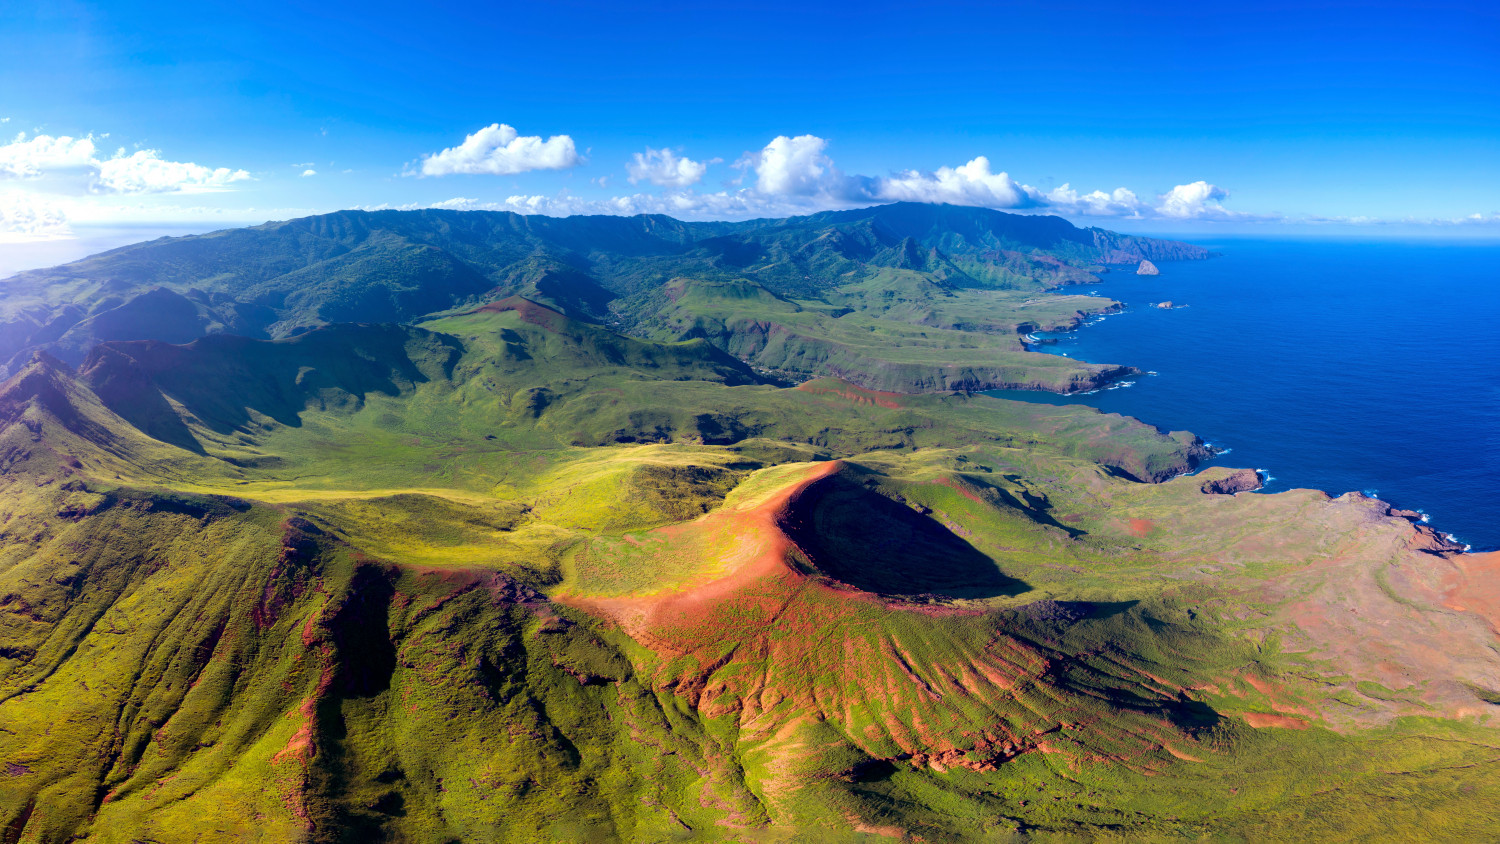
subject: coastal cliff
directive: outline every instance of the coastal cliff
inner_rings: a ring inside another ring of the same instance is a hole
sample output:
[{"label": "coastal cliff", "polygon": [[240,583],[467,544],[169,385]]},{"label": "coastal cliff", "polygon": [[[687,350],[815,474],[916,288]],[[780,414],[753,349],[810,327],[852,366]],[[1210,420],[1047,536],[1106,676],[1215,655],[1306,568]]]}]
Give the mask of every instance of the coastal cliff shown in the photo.
[{"label": "coastal cliff", "polygon": [[1227,476],[1211,478],[1203,482],[1200,487],[1204,494],[1231,495],[1260,489],[1263,485],[1260,474],[1253,469],[1243,468],[1231,471]]}]

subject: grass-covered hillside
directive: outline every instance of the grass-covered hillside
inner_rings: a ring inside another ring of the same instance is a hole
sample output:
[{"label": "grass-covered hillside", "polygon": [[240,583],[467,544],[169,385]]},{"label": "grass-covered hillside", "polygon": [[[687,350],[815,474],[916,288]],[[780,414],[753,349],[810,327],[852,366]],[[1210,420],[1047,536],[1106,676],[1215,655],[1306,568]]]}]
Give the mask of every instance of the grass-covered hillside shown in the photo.
[{"label": "grass-covered hillside", "polygon": [[[0,387],[0,842],[1485,840],[1500,820],[1498,558],[1463,554],[1403,514],[1357,494],[1225,494],[1248,485],[1191,436],[1081,407],[1023,404],[945,391],[953,382],[925,380],[926,395],[857,386],[958,361],[977,372],[1023,354],[999,342],[1020,324],[1054,325],[1068,318],[1070,303],[1000,283],[1007,259],[954,245],[983,243],[986,229],[946,228],[933,209],[895,215],[914,241],[977,282],[958,284],[927,267],[868,269],[835,291],[780,284],[775,272],[654,278],[645,299],[620,309],[642,336],[626,336],[551,298],[554,308],[526,296],[403,315],[398,322],[311,321],[275,340],[220,331],[177,344],[152,339],[111,340],[68,358],[33,350]],[[630,251],[643,228],[692,252],[688,226],[649,218],[604,223],[568,248],[637,259]],[[216,237],[238,250],[257,235],[231,233],[124,250],[136,273],[153,272],[151,249],[202,249],[201,268]],[[769,384],[760,369],[791,370],[795,340],[845,377]],[[1095,232],[1054,242],[1060,260],[1117,258],[1130,244]],[[804,233],[798,222],[721,226],[770,254]],[[775,315],[781,346],[744,340],[750,310]],[[195,281],[209,304],[234,278]],[[353,226],[364,214],[282,225]],[[469,226],[464,215],[424,215],[428,225]],[[525,218],[473,217],[473,224],[523,226]],[[856,212],[822,218],[828,227],[866,219]],[[890,332],[889,349],[857,336]]]},{"label": "grass-covered hillside", "polygon": [[[54,269],[28,272],[0,281],[0,375],[16,372],[39,349],[77,366],[96,344],[113,340],[158,340],[177,344],[218,333],[273,340],[334,323],[411,323],[519,294],[580,319],[653,339],[705,338],[774,378],[791,381],[833,374],[872,388],[902,391],[1031,387],[1066,392],[1092,388],[1130,371],[1122,366],[1088,366],[1026,352],[1018,337],[1030,329],[1065,324],[1115,304],[1099,298],[1036,297],[1062,285],[1093,282],[1105,264],[1208,257],[1200,247],[1075,227],[1060,218],[1023,216],[972,208],[901,204],[868,209],[738,223],[688,223],[661,216],[554,218],[485,212],[419,211],[345,212],[125,247]],[[728,309],[718,295],[678,296],[683,287],[708,291],[749,288],[769,298],[741,297]],[[945,332],[970,331],[969,340]]]}]

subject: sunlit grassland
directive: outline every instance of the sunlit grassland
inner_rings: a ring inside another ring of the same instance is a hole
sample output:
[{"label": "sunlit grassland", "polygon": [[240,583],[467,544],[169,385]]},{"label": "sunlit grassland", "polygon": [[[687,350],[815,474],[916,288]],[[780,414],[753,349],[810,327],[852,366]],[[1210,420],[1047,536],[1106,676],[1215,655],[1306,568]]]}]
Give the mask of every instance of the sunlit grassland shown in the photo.
[{"label": "sunlit grassland", "polygon": [[[0,763],[0,805],[39,840],[186,841],[198,836],[291,841],[335,828],[353,837],[491,841],[707,838],[794,840],[891,827],[928,840],[1297,839],[1307,835],[1481,838],[1494,824],[1496,734],[1480,713],[1439,719],[1433,684],[1386,682],[1357,654],[1330,651],[1283,613],[1303,597],[1346,586],[1388,601],[1371,572],[1403,552],[1414,528],[1366,501],[1310,493],[1207,495],[1189,471],[1205,454],[1192,437],[1093,412],[964,396],[891,396],[824,379],[791,390],[755,383],[700,342],[655,346],[570,322],[544,330],[509,310],[353,339],[379,377],[309,339],[233,350],[257,366],[181,365],[149,378],[200,452],[148,437],[126,417],[160,425],[134,405],[105,406],[82,376],[34,372],[50,384],[0,436],[9,473],[0,494]],[[766,576],[700,604],[669,602],[739,573],[767,548],[783,554]],[[782,511],[763,508],[833,460],[839,469]],[[668,608],[643,623],[608,604]]]},{"label": "sunlit grassland", "polygon": [[947,388],[990,388],[1003,385],[1030,385],[1065,392],[1117,375],[1120,368],[1081,363],[1067,358],[1028,352],[1021,341],[1025,332],[1073,327],[1085,314],[1109,311],[1119,303],[1098,297],[1038,295],[1037,291],[950,289],[915,272],[886,269],[854,283],[835,288],[816,301],[783,298],[750,281],[720,283],[678,278],[669,285],[666,305],[643,316],[638,328],[656,339],[703,337],[756,366],[802,375],[841,374],[864,386],[906,392]]}]

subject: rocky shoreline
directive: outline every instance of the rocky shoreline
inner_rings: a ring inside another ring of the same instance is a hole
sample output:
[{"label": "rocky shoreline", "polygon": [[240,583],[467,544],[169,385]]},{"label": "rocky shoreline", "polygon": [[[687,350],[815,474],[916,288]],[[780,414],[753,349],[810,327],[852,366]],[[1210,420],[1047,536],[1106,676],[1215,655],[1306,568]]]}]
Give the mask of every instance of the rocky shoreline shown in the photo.
[{"label": "rocky shoreline", "polygon": [[[1342,495],[1370,500],[1377,503],[1384,516],[1410,522],[1416,535],[1415,544],[1430,553],[1446,555],[1457,554],[1471,555],[1478,553],[1451,534],[1444,533],[1428,525],[1428,516],[1420,511],[1396,507],[1359,491],[1350,491]],[[1273,478],[1263,470],[1248,468],[1233,469],[1226,477],[1205,480],[1200,487],[1205,494],[1228,495],[1262,491]],[[1041,353],[1053,353],[1037,348],[1058,344],[1058,338],[1027,335],[1022,338],[1024,349]],[[1146,308],[1170,310],[1186,307],[1171,300],[1147,303]],[[1101,315],[1126,312],[1124,305],[1097,312]],[[1141,275],[1158,275],[1160,271],[1148,261],[1141,261],[1150,269]],[[1087,326],[1088,322],[1086,318],[1064,331],[1071,332]],[[1210,460],[1230,450],[1211,448]],[[1113,381],[1101,383],[1097,389],[1122,380],[1127,376],[1121,376]],[[1329,499],[1336,497],[1325,490],[1314,490]],[[1145,374],[1136,367],[1122,367],[1133,371],[1129,374]],[[1086,391],[1063,393],[1063,395],[1079,395]],[[1131,417],[1151,425],[1147,420]]]}]

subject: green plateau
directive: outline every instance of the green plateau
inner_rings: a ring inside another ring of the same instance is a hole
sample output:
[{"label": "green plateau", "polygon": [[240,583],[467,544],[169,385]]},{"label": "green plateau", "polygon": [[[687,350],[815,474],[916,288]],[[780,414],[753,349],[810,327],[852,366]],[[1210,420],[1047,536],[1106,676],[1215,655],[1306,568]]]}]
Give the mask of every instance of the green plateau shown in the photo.
[{"label": "green plateau", "polygon": [[1095,841],[1482,840],[1493,835],[1500,803],[1500,555],[1465,554],[1409,514],[1357,493],[1259,492],[1255,472],[1221,467],[1197,436],[1090,409],[1006,401],[973,393],[997,385],[1075,393],[1134,371],[1029,352],[1024,337],[1116,305],[1065,288],[1107,282],[1106,268],[1211,258],[1202,248],[978,209],[907,204],[781,220],[690,224],[662,217],[556,219],[481,212],[350,212],[138,245],[0,281],[0,709],[0,842]]}]

